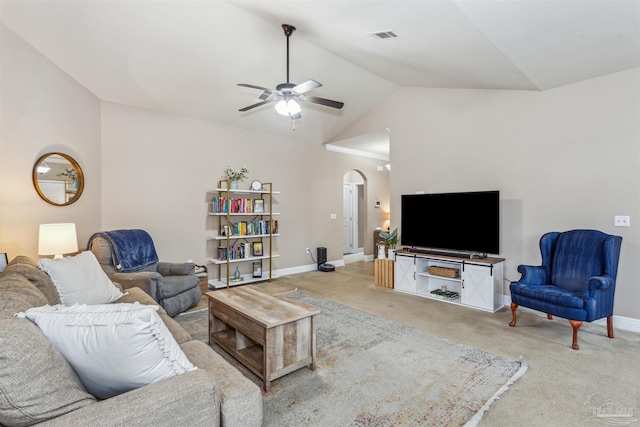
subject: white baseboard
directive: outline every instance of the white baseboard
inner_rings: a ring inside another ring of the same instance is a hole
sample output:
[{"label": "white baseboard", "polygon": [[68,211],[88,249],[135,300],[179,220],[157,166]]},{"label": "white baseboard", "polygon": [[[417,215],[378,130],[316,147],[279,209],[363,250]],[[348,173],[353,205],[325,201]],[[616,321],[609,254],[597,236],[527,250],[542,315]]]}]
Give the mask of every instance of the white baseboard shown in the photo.
[{"label": "white baseboard", "polygon": [[[617,315],[613,316],[614,325],[614,329],[619,329],[633,332],[640,333],[640,319],[633,318]],[[539,311],[530,309],[525,307],[519,307],[519,309],[542,316],[546,317],[546,313],[543,313]],[[506,307],[510,307],[511,301],[510,295],[503,295],[503,302]],[[605,326],[606,328],[606,319],[602,318],[594,321],[592,323]]]},{"label": "white baseboard", "polygon": [[329,261],[330,264],[332,264],[337,267],[341,267],[345,266],[344,260],[342,259],[339,260]]},{"label": "white baseboard", "polygon": [[[637,319],[623,316],[615,315],[613,317],[614,330],[619,329],[640,333],[640,319]],[[601,325],[606,326],[606,319],[599,319],[593,322],[593,323]]]},{"label": "white baseboard", "polygon": [[[300,266],[274,270],[273,274],[281,277],[283,276],[312,271],[317,270],[317,264],[309,264]],[[329,261],[329,263],[337,267],[343,267],[345,264],[343,259],[339,260]]]},{"label": "white baseboard", "polygon": [[280,277],[288,275],[306,272],[313,271],[317,269],[317,264],[313,263],[315,264],[311,264],[293,267],[275,270],[274,269],[274,274],[280,276]]}]

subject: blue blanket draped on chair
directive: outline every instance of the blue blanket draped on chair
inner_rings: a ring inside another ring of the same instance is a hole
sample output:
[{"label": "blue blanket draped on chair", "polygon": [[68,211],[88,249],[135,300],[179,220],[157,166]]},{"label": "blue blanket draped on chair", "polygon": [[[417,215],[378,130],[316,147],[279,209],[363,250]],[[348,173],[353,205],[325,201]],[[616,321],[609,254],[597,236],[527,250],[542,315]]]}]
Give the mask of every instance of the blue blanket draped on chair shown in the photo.
[{"label": "blue blanket draped on chair", "polygon": [[111,243],[113,250],[113,261],[116,269],[122,272],[131,272],[140,270],[159,261],[151,236],[146,231],[138,229],[131,229],[129,230],[117,230],[95,233],[89,238],[88,249],[90,250],[93,239],[97,237],[101,237],[107,240]]}]

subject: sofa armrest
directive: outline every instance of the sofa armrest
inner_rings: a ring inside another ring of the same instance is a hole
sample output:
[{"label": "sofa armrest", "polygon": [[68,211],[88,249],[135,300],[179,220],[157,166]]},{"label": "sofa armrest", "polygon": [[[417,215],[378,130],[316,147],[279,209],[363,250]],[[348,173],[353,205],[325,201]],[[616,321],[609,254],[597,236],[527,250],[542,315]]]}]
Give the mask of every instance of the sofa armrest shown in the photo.
[{"label": "sofa armrest", "polygon": [[156,301],[158,301],[158,296],[157,289],[162,285],[163,279],[161,274],[154,272],[140,271],[142,272],[124,273],[115,273],[111,275],[110,279],[121,284],[123,291],[133,287],[138,287],[151,296]]},{"label": "sofa armrest", "polygon": [[38,425],[45,426],[74,426],[79,427],[112,426],[220,426],[220,397],[218,388],[210,373],[203,369],[198,369],[104,400],[86,406]]},{"label": "sofa armrest", "polygon": [[521,277],[518,282],[527,284],[532,285],[542,285],[549,284],[549,271],[547,267],[542,266],[538,266],[518,265],[518,272],[521,273]]},{"label": "sofa armrest", "polygon": [[160,274],[164,276],[177,276],[190,275],[195,274],[195,264],[191,262],[183,263],[177,263],[159,262],[157,269]]}]

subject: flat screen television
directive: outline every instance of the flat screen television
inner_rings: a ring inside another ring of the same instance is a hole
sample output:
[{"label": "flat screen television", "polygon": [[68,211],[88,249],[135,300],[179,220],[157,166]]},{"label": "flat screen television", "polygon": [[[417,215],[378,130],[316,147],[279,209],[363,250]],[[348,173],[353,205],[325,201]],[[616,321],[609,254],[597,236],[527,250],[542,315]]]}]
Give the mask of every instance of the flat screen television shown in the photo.
[{"label": "flat screen television", "polygon": [[488,254],[499,254],[499,191],[473,192],[402,195],[401,208],[401,244],[408,247]]}]

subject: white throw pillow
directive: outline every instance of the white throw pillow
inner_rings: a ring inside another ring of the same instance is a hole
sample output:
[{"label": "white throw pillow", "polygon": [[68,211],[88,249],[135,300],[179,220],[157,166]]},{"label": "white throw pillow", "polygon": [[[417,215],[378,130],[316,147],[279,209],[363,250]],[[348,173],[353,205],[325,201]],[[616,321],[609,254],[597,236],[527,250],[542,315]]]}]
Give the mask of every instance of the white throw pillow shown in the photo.
[{"label": "white throw pillow", "polygon": [[76,256],[59,259],[40,259],[37,266],[50,276],[58,292],[62,305],[69,306],[76,304],[106,304],[116,301],[124,295],[111,281],[103,270],[92,252],[86,251]]},{"label": "white throw pillow", "polygon": [[35,323],[71,365],[89,393],[99,398],[108,398],[160,380],[168,378],[196,369],[183,352],[156,311],[158,306],[141,305],[137,302],[132,304],[78,305],[67,307],[60,305],[33,308],[16,315],[27,318]]}]

